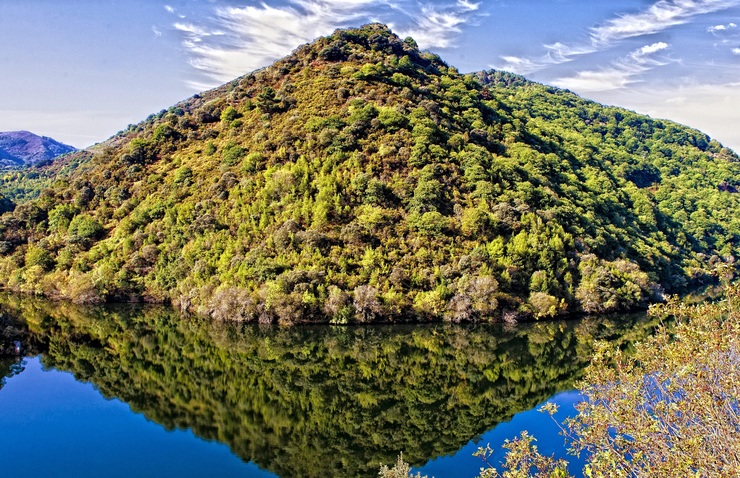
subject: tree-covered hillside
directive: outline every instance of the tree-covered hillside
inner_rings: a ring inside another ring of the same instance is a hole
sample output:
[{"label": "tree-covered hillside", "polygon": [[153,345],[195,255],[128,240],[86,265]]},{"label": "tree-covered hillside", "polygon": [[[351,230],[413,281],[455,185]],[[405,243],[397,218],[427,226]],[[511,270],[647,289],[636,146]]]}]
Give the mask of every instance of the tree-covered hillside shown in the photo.
[{"label": "tree-covered hillside", "polygon": [[0,169],[7,168],[16,168],[50,162],[55,158],[61,155],[75,151],[76,148],[59,142],[51,138],[37,135],[27,131],[14,131],[10,132],[0,132]]},{"label": "tree-covered hillside", "polygon": [[740,203],[738,156],[697,130],[584,100],[573,94],[498,71],[463,76],[432,54],[420,52],[412,39],[401,40],[382,25],[340,31],[302,47],[275,64],[176,105],[115,136],[101,147],[67,156],[77,167],[57,166],[50,185],[34,200],[21,201],[0,218],[0,280],[11,289],[86,302],[132,299],[170,301],[184,309],[221,318],[270,322],[331,321],[335,323],[440,319],[455,321],[512,319],[524,315],[543,317],[571,311],[601,312],[632,308],[659,297],[663,290],[680,290],[706,280],[716,262],[729,261],[737,254],[740,225],[732,213]]}]

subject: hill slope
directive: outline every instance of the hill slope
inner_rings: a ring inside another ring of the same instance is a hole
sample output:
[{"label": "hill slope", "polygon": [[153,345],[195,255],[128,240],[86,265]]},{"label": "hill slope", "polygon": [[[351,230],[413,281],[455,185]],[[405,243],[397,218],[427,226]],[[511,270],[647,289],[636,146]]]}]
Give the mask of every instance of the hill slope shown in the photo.
[{"label": "hill slope", "polygon": [[679,290],[707,279],[714,264],[737,255],[740,224],[732,212],[740,206],[738,156],[697,130],[586,101],[571,93],[496,71],[463,76],[432,54],[420,52],[411,38],[403,41],[379,24],[324,37],[266,68],[178,104],[113,137],[101,147],[67,156],[49,189],[0,218],[0,280],[13,289],[84,301],[135,299],[173,302],[183,308],[219,318],[284,322],[329,320],[336,323],[443,318],[448,320],[507,319],[520,315],[549,316],[570,311],[602,312],[641,306],[667,290]]},{"label": "hill slope", "polygon": [[16,131],[12,132],[0,132],[0,168],[5,167],[22,167],[35,165],[39,163],[51,160],[58,156],[71,152],[76,151],[76,148],[59,142],[51,138],[39,136],[27,131]]}]

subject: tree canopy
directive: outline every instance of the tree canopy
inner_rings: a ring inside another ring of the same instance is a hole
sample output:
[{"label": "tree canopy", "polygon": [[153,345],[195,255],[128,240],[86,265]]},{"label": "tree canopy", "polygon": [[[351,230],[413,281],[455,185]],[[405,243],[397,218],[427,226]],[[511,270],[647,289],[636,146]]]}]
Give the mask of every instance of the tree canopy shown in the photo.
[{"label": "tree canopy", "polygon": [[644,306],[667,291],[679,291],[712,280],[707,270],[736,256],[740,236],[737,155],[697,130],[582,99],[571,93],[498,71],[462,75],[435,55],[418,50],[413,41],[403,41],[384,26],[375,24],[318,39],[272,65],[157,113],[90,150],[72,154],[31,177],[23,172],[2,183],[0,190],[16,205],[0,217],[0,281],[11,289],[86,302],[125,300],[171,302],[180,308],[220,319],[289,323],[312,321],[343,323],[413,320],[514,320],[518,317],[549,317],[570,312],[607,312]]}]

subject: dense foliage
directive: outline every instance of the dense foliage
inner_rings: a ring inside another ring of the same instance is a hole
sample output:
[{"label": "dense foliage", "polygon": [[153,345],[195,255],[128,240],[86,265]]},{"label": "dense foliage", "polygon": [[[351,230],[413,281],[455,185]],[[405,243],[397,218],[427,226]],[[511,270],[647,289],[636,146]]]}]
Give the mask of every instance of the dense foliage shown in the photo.
[{"label": "dense foliage", "polygon": [[650,309],[653,315],[675,317],[678,323],[670,329],[664,328],[637,347],[634,355],[626,356],[606,345],[601,345],[581,387],[587,400],[578,407],[579,414],[565,425],[575,452],[586,452],[590,456],[586,472],[595,477],[620,476],[657,476],[674,477],[697,476],[736,477],[740,466],[740,342],[740,285],[728,286],[726,299],[720,302],[686,306],[674,298],[667,303]]},{"label": "dense foliage", "polygon": [[343,31],[300,48],[274,65],[192,98],[127,129],[95,149],[74,154],[35,181],[22,176],[27,193],[13,195],[11,181],[2,189],[16,207],[0,217],[0,282],[12,289],[82,302],[113,300],[170,301],[184,309],[218,318],[266,322],[330,321],[336,323],[440,319],[453,321],[515,319],[519,316],[549,317],[569,311],[606,312],[643,306],[667,290],[679,290],[706,281],[708,267],[737,255],[740,168],[735,154],[696,130],[584,100],[573,94],[498,71],[463,76],[432,54],[420,52],[411,38],[402,41],[381,24]]},{"label": "dense foliage", "polygon": [[25,330],[24,349],[41,355],[43,365],[74,373],[77,379],[91,382],[104,396],[122,399],[135,411],[168,428],[189,428],[199,436],[224,442],[238,455],[284,477],[338,477],[375,475],[380,464],[391,462],[400,448],[414,465],[456,451],[489,428],[571,386],[580,377],[597,338],[624,345],[643,338],[657,325],[637,317],[573,322],[550,321],[515,326],[434,324],[427,326],[343,327],[277,327],[223,323],[183,317],[167,308],[81,306],[8,296],[0,298],[0,316],[20,318],[14,330]]},{"label": "dense foliage", "polygon": [[[596,478],[619,477],[736,477],[740,468],[740,352],[740,284],[725,285],[725,298],[717,302],[705,302],[690,306],[674,297],[665,304],[651,306],[650,315],[661,320],[671,319],[669,328],[664,322],[655,334],[626,354],[620,348],[601,342],[597,343],[595,355],[579,387],[584,399],[577,407],[577,415],[565,421],[562,429],[571,447],[569,452],[587,457],[582,476]],[[477,478],[568,478],[567,461],[542,455],[534,443],[536,439],[525,430],[519,437],[504,444],[507,453],[503,464],[491,463],[492,449],[488,446],[479,449],[475,455],[484,458],[486,465]],[[380,475],[389,478],[423,478],[412,474],[409,466],[400,455],[394,467],[381,466]],[[546,404],[540,411],[553,414],[558,410],[554,404]]]}]

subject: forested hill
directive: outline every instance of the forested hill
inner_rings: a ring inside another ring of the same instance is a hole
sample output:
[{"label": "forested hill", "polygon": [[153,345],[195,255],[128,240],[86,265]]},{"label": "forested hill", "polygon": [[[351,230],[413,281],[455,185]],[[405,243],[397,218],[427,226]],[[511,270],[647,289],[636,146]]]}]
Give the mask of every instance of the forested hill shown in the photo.
[{"label": "forested hill", "polygon": [[176,105],[115,136],[98,148],[70,155],[46,175],[50,186],[33,200],[4,203],[8,211],[0,219],[0,283],[11,289],[86,302],[113,300],[170,301],[184,309],[218,318],[273,322],[330,321],[334,323],[417,320],[507,320],[525,316],[544,317],[573,311],[602,312],[642,306],[667,291],[679,291],[711,279],[713,266],[737,256],[740,223],[734,212],[740,209],[738,156],[697,130],[584,100],[569,92],[496,71],[463,76],[432,53],[420,52],[412,39],[401,40],[384,26],[375,24],[321,38],[272,65]]},{"label": "forested hill", "polygon": [[5,168],[15,168],[29,166],[48,162],[60,155],[75,151],[76,148],[59,142],[51,138],[37,135],[27,131],[14,131],[10,132],[0,132],[0,169]]}]

